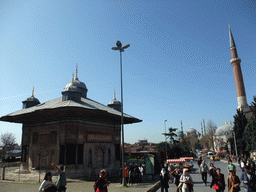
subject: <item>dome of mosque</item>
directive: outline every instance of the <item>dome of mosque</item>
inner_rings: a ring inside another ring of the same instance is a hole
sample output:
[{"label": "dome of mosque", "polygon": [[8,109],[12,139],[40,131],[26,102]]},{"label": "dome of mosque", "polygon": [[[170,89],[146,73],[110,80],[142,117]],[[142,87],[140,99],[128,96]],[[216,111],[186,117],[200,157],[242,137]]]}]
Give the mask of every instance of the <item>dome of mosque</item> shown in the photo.
[{"label": "dome of mosque", "polygon": [[195,130],[197,129],[191,128],[186,132],[193,133],[197,133],[199,131]]},{"label": "dome of mosque", "polygon": [[221,127],[218,127],[215,133],[216,136],[224,136],[231,137],[232,135],[232,130],[234,126],[230,124],[224,123],[226,124],[219,126]]}]

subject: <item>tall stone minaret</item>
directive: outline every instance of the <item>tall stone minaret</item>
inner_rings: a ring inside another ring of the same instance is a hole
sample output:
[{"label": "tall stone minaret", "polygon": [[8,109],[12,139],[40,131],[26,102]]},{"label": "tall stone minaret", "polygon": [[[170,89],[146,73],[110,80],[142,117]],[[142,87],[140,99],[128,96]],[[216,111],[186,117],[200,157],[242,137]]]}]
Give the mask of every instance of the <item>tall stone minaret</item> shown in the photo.
[{"label": "tall stone minaret", "polygon": [[237,95],[238,107],[237,107],[238,109],[243,111],[247,119],[248,118],[251,116],[251,111],[247,103],[247,100],[245,90],[242,73],[240,63],[241,63],[241,59],[238,56],[235,43],[231,32],[230,25],[229,26],[229,32],[230,42],[231,58],[230,62],[233,68],[234,77],[235,81]]},{"label": "tall stone minaret", "polygon": [[182,121],[181,119],[181,134],[182,140],[184,137],[183,128]]},{"label": "tall stone minaret", "polygon": [[204,136],[202,123],[201,121],[201,132],[202,138]]},{"label": "tall stone minaret", "polygon": [[203,120],[203,127],[204,137],[206,135],[205,122],[204,118]]}]

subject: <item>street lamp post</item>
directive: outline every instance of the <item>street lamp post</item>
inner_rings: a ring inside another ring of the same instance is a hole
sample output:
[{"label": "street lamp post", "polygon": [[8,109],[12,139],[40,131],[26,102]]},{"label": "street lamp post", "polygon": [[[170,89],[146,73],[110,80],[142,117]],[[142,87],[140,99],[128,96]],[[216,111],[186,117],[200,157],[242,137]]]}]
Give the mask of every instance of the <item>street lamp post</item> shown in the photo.
[{"label": "street lamp post", "polygon": [[124,155],[125,157],[124,152],[124,133],[123,116],[123,90],[122,73],[122,52],[124,52],[124,49],[128,48],[131,45],[129,44],[128,44],[122,47],[122,43],[119,41],[117,41],[116,44],[117,47],[112,47],[112,50],[115,50],[120,51],[120,68],[121,84],[121,128],[122,136],[121,134],[122,140],[122,182],[123,186],[127,186],[124,176]]},{"label": "street lamp post", "polygon": [[165,128],[165,138],[166,152],[166,160],[167,158],[167,145],[166,132],[166,121],[168,120],[164,120]]},{"label": "street lamp post", "polygon": [[234,136],[234,140],[235,146],[236,158],[238,157],[237,151],[236,138],[235,132],[234,128],[231,128],[232,132],[233,130]]}]

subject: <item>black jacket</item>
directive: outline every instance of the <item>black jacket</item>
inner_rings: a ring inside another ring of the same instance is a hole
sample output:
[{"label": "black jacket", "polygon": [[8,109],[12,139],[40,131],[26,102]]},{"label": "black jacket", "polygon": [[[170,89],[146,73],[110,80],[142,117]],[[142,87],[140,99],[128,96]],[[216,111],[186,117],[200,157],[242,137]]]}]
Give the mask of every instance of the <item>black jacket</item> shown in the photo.
[{"label": "black jacket", "polygon": [[168,185],[169,177],[169,176],[167,172],[164,174],[164,175],[163,177],[161,173],[160,175],[160,179],[161,187],[164,188],[169,188],[169,183]]},{"label": "black jacket", "polygon": [[215,174],[212,176],[212,180],[210,186],[211,189],[215,183],[216,184],[219,185],[221,190],[225,190],[225,179],[223,174],[221,172],[220,175],[216,174]]}]

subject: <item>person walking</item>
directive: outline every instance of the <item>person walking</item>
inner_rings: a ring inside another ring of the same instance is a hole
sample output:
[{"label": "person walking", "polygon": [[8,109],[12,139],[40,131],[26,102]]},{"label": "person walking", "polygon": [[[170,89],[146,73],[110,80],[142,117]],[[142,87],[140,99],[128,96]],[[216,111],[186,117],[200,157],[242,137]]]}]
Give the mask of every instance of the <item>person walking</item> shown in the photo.
[{"label": "person walking", "polygon": [[58,192],[65,192],[66,190],[66,183],[67,185],[66,178],[66,174],[64,170],[64,166],[62,165],[59,166],[59,167],[54,163],[50,164],[55,168],[58,170],[57,171],[59,174],[56,184],[56,185]]},{"label": "person walking", "polygon": [[207,185],[207,173],[209,172],[209,168],[208,167],[205,163],[205,160],[203,160],[201,165],[200,166],[199,173],[201,174],[202,178],[203,181],[205,186]]},{"label": "person walking", "polygon": [[134,169],[135,175],[135,182],[136,184],[140,183],[140,178],[141,174],[138,166],[136,163],[135,167],[135,171]]},{"label": "person walking", "polygon": [[186,169],[183,169],[183,175],[181,175],[180,179],[180,183],[179,187],[181,187],[182,191],[183,192],[192,192],[193,190],[193,182],[192,178],[188,173],[188,169],[184,168]]},{"label": "person walking", "polygon": [[243,185],[245,192],[251,192],[256,191],[256,180],[255,182],[256,176],[250,171],[250,167],[249,166],[245,166],[244,171],[245,172],[242,172],[241,176],[241,180],[243,183]]},{"label": "person walking", "polygon": [[40,187],[39,188],[39,192],[44,192],[42,191],[49,192],[55,192],[57,191],[57,187],[52,183],[52,176],[51,172],[46,172],[43,182],[42,182]]},{"label": "person walking", "polygon": [[140,177],[140,183],[142,183],[142,179],[144,170],[141,164],[139,165]]},{"label": "person walking", "polygon": [[108,192],[107,186],[108,187],[110,183],[106,178],[106,170],[102,169],[104,170],[101,170],[99,174],[99,178],[97,180],[94,184],[93,187],[94,185],[95,192]]},{"label": "person walking", "polygon": [[212,180],[210,185],[210,189],[212,189],[213,186],[216,191],[217,192],[224,192],[225,188],[225,181],[224,174],[221,173],[221,169],[219,167],[218,169],[217,167],[216,172],[212,177]]},{"label": "person walking", "polygon": [[239,192],[240,190],[240,180],[239,178],[231,168],[229,171],[230,175],[228,177],[227,182],[228,192]]},{"label": "person walking", "polygon": [[129,184],[131,185],[135,183],[135,180],[134,182],[135,178],[135,169],[133,165],[131,165],[129,172]]},{"label": "person walking", "polygon": [[124,171],[124,176],[126,183],[127,184],[128,184],[129,178],[129,170],[128,166],[125,166]]},{"label": "person walking", "polygon": [[228,172],[229,174],[229,170],[233,170],[233,173],[234,171],[236,175],[236,167],[232,162],[232,160],[229,160],[228,163],[227,170],[228,168]]},{"label": "person walking", "polygon": [[241,171],[244,172],[244,170],[245,164],[243,159],[241,159],[240,162]]},{"label": "person walking", "polygon": [[181,174],[179,167],[178,169],[176,169],[172,172],[169,174],[174,178],[174,182],[176,186],[176,192],[181,192],[181,188],[178,188],[179,184],[180,184],[180,180]]},{"label": "person walking", "polygon": [[202,158],[201,155],[197,161],[199,169],[202,162]]},{"label": "person walking", "polygon": [[169,176],[165,169],[166,168],[162,168],[160,175],[160,180],[161,192],[164,192],[165,189],[165,192],[168,192],[169,184],[168,185],[169,177]]},{"label": "person walking", "polygon": [[216,173],[216,168],[213,163],[210,163],[209,174],[210,178],[211,177]]}]

